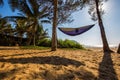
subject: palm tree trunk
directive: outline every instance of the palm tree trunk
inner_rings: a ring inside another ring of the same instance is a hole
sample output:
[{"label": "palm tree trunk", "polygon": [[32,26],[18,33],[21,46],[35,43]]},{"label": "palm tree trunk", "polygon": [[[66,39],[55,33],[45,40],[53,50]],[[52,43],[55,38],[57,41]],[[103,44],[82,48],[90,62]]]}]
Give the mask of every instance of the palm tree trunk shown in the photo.
[{"label": "palm tree trunk", "polygon": [[38,24],[37,21],[36,19],[33,25],[33,31],[34,29],[33,34],[33,45],[36,46],[36,37],[37,25]]},{"label": "palm tree trunk", "polygon": [[118,53],[120,54],[120,44],[119,44],[117,52]]},{"label": "palm tree trunk", "polygon": [[35,33],[34,31],[33,40],[33,45],[36,46],[36,42]]},{"label": "palm tree trunk", "polygon": [[99,3],[98,5],[99,1],[100,0],[95,0],[96,8],[97,15],[98,19],[98,23],[100,28],[101,35],[103,44],[103,51],[106,52],[111,52],[111,51],[108,44],[105,32],[103,23],[101,17],[99,9]]},{"label": "palm tree trunk", "polygon": [[58,12],[57,14],[57,8],[58,0],[54,0],[53,4],[54,2],[54,15],[53,22],[52,35],[52,45],[51,49],[52,51],[56,51],[57,47],[57,35],[56,31],[57,23],[57,16]]},{"label": "palm tree trunk", "polygon": [[28,46],[31,44],[32,40],[32,36],[30,35],[33,35],[28,32],[28,36],[27,39],[28,37],[26,44]]}]

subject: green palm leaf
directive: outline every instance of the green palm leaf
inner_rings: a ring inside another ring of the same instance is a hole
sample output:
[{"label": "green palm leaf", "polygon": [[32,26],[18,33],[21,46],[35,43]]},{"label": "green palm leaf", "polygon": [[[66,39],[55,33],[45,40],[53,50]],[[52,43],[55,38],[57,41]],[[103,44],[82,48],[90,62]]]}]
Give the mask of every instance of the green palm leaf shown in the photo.
[{"label": "green palm leaf", "polygon": [[17,9],[25,15],[28,16],[33,16],[33,14],[28,5],[26,0],[9,0],[9,4],[12,10],[15,11],[15,9]]},{"label": "green palm leaf", "polygon": [[41,23],[49,23],[50,25],[51,21],[47,20],[42,20]]},{"label": "green palm leaf", "polygon": [[11,21],[15,22],[16,19],[23,19],[27,20],[27,18],[22,16],[5,16],[7,17],[3,17],[2,19],[7,21]]},{"label": "green palm leaf", "polygon": [[50,14],[48,13],[43,13],[41,16],[40,13],[38,17],[41,18],[48,18]]},{"label": "green palm leaf", "polygon": [[28,0],[28,1],[31,6],[32,7],[30,7],[33,12],[33,14],[37,16],[39,14],[38,11],[39,13],[38,9],[39,11],[39,6],[36,0]]}]

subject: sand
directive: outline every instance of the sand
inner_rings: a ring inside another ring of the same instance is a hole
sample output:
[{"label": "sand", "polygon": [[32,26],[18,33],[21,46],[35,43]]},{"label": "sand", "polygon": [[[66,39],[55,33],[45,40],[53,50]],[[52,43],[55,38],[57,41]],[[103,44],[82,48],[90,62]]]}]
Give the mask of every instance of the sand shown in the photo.
[{"label": "sand", "polygon": [[52,53],[49,49],[45,50],[25,50],[17,48],[8,48],[10,47],[4,48],[5,47],[0,47],[0,80],[120,80],[120,54],[114,53],[108,54],[110,53],[105,53],[105,54],[100,50],[96,49],[98,50],[91,49],[93,50],[74,50],[58,49],[57,51],[53,52]]}]

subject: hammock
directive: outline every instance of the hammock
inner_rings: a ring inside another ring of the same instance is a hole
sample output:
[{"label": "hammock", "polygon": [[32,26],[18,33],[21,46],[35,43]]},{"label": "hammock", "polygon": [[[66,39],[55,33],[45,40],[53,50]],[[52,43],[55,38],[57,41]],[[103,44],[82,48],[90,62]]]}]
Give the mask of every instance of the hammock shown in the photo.
[{"label": "hammock", "polygon": [[63,32],[63,33],[71,36],[75,36],[83,33],[87,31],[92,28],[95,24],[91,25],[89,25],[77,28],[67,28],[59,27],[58,29]]}]

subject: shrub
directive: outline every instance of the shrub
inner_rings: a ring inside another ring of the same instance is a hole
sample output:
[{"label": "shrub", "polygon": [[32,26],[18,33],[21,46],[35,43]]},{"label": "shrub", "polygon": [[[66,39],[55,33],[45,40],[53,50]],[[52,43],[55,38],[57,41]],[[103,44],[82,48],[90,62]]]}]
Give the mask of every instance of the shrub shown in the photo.
[{"label": "shrub", "polygon": [[[75,41],[66,39],[66,40],[59,39],[58,42],[58,48],[71,48],[84,49],[84,47],[77,42]],[[39,40],[37,45],[39,46],[50,47],[51,47],[51,43],[52,43],[51,39],[45,38],[40,40]]]},{"label": "shrub", "polygon": [[65,39],[67,40],[60,40],[62,39],[58,40],[58,47],[63,48],[71,48],[84,49],[84,47],[77,42],[76,41]]},{"label": "shrub", "polygon": [[39,40],[37,44],[38,46],[51,47],[51,39],[45,38],[40,40]]}]

